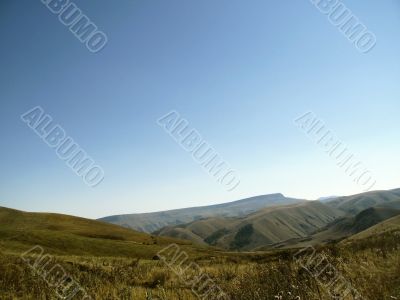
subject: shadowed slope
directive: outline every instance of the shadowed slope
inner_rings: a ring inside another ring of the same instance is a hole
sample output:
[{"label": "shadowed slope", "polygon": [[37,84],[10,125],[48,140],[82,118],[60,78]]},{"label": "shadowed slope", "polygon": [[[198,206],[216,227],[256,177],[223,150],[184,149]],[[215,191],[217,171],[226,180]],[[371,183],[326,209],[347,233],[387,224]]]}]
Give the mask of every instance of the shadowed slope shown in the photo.
[{"label": "shadowed slope", "polygon": [[354,217],[349,215],[338,219],[304,239],[295,239],[284,241],[273,246],[276,247],[283,247],[287,248],[294,247],[304,247],[312,245],[319,245],[341,240],[359,233],[373,226],[400,214],[400,210],[384,207],[372,207],[361,212]]},{"label": "shadowed slope", "polygon": [[343,242],[345,242],[363,239],[367,239],[374,236],[379,235],[390,232],[397,236],[397,239],[400,240],[400,215],[391,218],[385,221],[375,225],[361,232],[350,237]]}]

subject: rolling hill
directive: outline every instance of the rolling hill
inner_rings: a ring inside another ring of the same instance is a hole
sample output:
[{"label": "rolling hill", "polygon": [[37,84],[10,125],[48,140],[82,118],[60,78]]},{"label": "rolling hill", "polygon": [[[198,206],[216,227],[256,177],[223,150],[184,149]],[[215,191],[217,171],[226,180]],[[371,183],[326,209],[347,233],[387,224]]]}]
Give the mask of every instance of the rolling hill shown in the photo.
[{"label": "rolling hill", "polygon": [[244,216],[256,211],[265,207],[280,205],[285,205],[303,202],[305,200],[301,200],[292,198],[288,198],[281,194],[272,194],[248,198],[232,202],[221,204],[208,206],[188,208],[165,211],[151,213],[135,214],[120,215],[105,217],[98,220],[114,224],[115,224],[140,231],[150,233],[167,226],[172,226],[189,223],[194,221],[212,217],[235,217]]},{"label": "rolling hill", "polygon": [[[389,208],[375,207],[371,207],[361,212],[353,217],[348,216],[337,220],[337,221],[330,224],[320,232],[313,235],[313,237],[321,242],[324,242],[329,240],[335,240],[355,234],[365,230],[377,224],[400,214],[400,210]],[[328,238],[324,241],[323,237]]]},{"label": "rolling hill", "polygon": [[273,245],[273,247],[278,248],[306,247],[312,245],[320,245],[333,242],[338,241],[357,234],[373,226],[393,217],[400,215],[400,210],[384,207],[371,207],[354,216],[347,215],[338,219],[312,234],[306,238],[292,239]]},{"label": "rolling hill", "polygon": [[318,201],[307,201],[292,205],[268,207],[242,217],[213,217],[174,226],[167,226],[153,233],[158,235],[190,240],[197,244],[210,245],[232,250],[265,250],[273,248],[287,248],[329,243],[343,239],[363,231],[377,224],[400,214],[400,189],[387,191],[376,191],[345,197],[340,197]]},{"label": "rolling hill", "polygon": [[141,257],[150,257],[163,247],[172,243],[188,244],[188,243],[168,238],[157,237],[125,228],[115,225],[97,221],[65,215],[46,213],[31,213],[0,207],[0,250],[4,252],[19,252],[24,251],[36,245],[39,245],[45,248],[47,252],[61,255],[116,256]]},{"label": "rolling hill", "polygon": [[381,206],[385,206],[391,207],[400,201],[400,189],[393,189],[395,190],[381,191],[375,191],[349,196],[336,198],[332,200],[324,203],[332,207],[343,211],[352,215],[355,215],[364,210],[371,207]]},{"label": "rolling hill", "polygon": [[[284,197],[282,194],[277,194],[255,197],[218,205],[191,208],[154,213],[109,217],[108,222],[91,220],[66,215],[46,213],[31,213],[0,207],[0,251],[14,251],[18,252],[38,244],[46,248],[50,252],[63,255],[151,257],[164,246],[173,243],[178,243],[188,247],[192,244],[217,247],[229,250],[262,250],[280,247],[296,247],[308,244],[321,244],[339,240],[355,235],[398,215],[400,211],[400,189],[387,191],[377,191],[352,196],[335,198],[323,203],[319,201],[307,201]],[[108,223],[112,220],[117,223],[122,223],[126,226],[149,230],[158,228],[153,235]]]},{"label": "rolling hill", "polygon": [[165,236],[186,239],[198,243],[211,245],[226,249],[237,250],[252,250],[264,246],[272,245],[290,239],[307,237],[312,233],[344,215],[344,213],[340,211],[323,204],[318,201],[309,201],[285,206],[278,206],[265,208],[244,217],[233,217],[229,218],[217,217],[196,221],[183,225],[166,227],[154,233],[161,236]]},{"label": "rolling hill", "polygon": [[361,232],[350,237],[343,241],[344,243],[357,240],[366,239],[389,232],[393,233],[394,234],[400,239],[400,215],[396,215],[398,216],[393,217],[375,225]]}]

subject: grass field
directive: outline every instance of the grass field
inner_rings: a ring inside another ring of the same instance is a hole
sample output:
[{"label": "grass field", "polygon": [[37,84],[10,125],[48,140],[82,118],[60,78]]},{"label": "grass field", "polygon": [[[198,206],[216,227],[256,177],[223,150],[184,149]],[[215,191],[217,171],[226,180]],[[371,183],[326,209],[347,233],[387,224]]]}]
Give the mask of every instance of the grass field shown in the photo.
[{"label": "grass field", "polygon": [[[344,299],[386,299],[395,300],[400,298],[400,218],[396,217],[374,226],[353,238],[318,248],[317,255],[322,255],[331,268],[315,273],[308,264],[306,270],[302,263],[310,258],[306,255],[296,260],[298,249],[263,252],[226,252],[212,248],[194,246],[188,243],[166,238],[154,237],[109,224],[67,216],[51,214],[34,214],[5,209],[0,209],[0,299],[69,299],[56,296],[62,294],[57,280],[63,271],[69,282],[75,282],[81,289],[72,299],[207,299],[256,300],[273,299],[297,300],[302,299],[332,299],[333,291],[326,286],[333,270],[362,297],[357,298],[355,292],[346,295]],[[155,255],[173,243],[185,256],[181,267],[186,271],[177,274],[178,259],[172,267],[161,255]],[[196,283],[200,276],[211,281],[214,288],[219,287],[223,294],[215,293],[215,289],[199,289]],[[206,291],[212,291],[203,298],[197,297],[193,290],[200,294]],[[36,245],[40,245],[41,253],[36,250],[23,254]]]},{"label": "grass field", "polygon": [[[319,284],[317,279],[304,270],[293,258],[293,252],[285,252],[254,254],[237,254],[211,253],[189,258],[197,263],[208,276],[232,299],[332,299],[323,285]],[[198,299],[186,283],[187,279],[180,278],[160,260],[125,258],[117,257],[55,256],[53,262],[61,265],[71,277],[79,283],[93,299]],[[389,231],[368,240],[359,240],[338,246],[332,246],[321,249],[329,261],[358,292],[362,295],[362,299],[400,299],[400,250],[399,231],[393,232]],[[0,299],[56,299],[54,290],[23,261],[18,253],[0,253]],[[346,299],[356,299],[349,295]]]}]

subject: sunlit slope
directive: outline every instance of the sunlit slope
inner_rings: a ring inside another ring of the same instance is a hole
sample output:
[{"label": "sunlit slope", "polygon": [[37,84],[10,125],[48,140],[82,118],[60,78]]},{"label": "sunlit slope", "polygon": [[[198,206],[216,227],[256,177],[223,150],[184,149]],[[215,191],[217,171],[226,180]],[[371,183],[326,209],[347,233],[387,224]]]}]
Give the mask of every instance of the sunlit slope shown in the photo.
[{"label": "sunlit slope", "polygon": [[156,237],[114,225],[97,221],[65,215],[45,213],[31,213],[14,210],[6,208],[0,208],[0,250],[5,251],[14,251],[19,252],[27,249],[35,245],[39,245],[46,249],[46,251],[57,254],[74,255],[115,256],[149,257],[155,254],[158,250],[172,242],[185,243],[184,242],[166,238]]}]

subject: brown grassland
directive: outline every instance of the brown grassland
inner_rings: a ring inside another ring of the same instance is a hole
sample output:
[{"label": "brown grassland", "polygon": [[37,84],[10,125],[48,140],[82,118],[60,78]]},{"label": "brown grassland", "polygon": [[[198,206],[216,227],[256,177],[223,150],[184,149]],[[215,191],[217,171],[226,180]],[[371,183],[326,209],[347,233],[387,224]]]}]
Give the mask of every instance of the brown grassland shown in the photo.
[{"label": "brown grassland", "polygon": [[[260,299],[332,299],[325,288],[321,285],[293,259],[294,251],[282,251],[267,253],[227,253],[208,250],[189,253],[189,258],[201,266],[204,272],[233,299],[253,300]],[[58,255],[53,258],[82,286],[93,299],[197,299],[190,287],[160,260],[118,257],[72,256]],[[345,241],[319,249],[355,289],[362,295],[362,299],[400,299],[400,230],[391,230],[365,239]],[[14,253],[4,250],[0,254],[0,299],[57,299],[53,290],[21,258],[19,253]],[[346,299],[354,299],[350,294]]]}]

